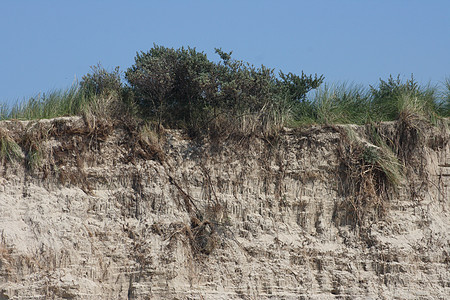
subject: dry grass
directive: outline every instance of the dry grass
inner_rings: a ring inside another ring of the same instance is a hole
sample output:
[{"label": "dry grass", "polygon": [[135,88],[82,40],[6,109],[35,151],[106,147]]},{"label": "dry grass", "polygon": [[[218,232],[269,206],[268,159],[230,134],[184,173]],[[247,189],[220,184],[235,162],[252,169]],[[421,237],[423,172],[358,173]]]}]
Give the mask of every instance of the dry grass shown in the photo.
[{"label": "dry grass", "polygon": [[157,160],[161,162],[165,161],[165,157],[163,149],[163,145],[165,141],[165,131],[163,127],[153,122],[148,122],[141,125],[135,124],[127,127],[130,133],[128,144],[129,148],[129,154],[127,159],[130,161],[134,161],[136,159],[144,159]]},{"label": "dry grass", "polygon": [[37,169],[41,165],[44,153],[42,147],[44,142],[48,137],[48,132],[44,126],[39,122],[30,122],[25,130],[20,143],[25,153],[25,165],[28,170],[33,170]]},{"label": "dry grass", "polygon": [[[334,220],[341,225],[349,225],[363,229],[368,227],[373,222],[385,217],[388,210],[391,197],[396,193],[397,187],[404,184],[410,195],[411,199],[419,198],[428,189],[429,179],[425,158],[427,154],[425,145],[435,149],[443,149],[448,142],[448,128],[441,124],[437,127],[432,125],[429,121],[423,118],[423,114],[418,114],[408,105],[401,118],[395,122],[389,123],[373,123],[366,125],[364,131],[357,133],[349,127],[335,127],[341,134],[341,142],[338,147],[340,163],[340,175],[342,183],[339,190],[344,199],[336,207],[334,214]],[[404,178],[408,178],[407,183]]]},{"label": "dry grass", "polygon": [[337,128],[340,133],[342,138],[338,148],[340,163],[340,174],[342,182],[340,189],[341,194],[344,196],[344,200],[336,208],[334,215],[335,221],[341,225],[351,225],[355,227],[363,228],[372,222],[384,217],[388,209],[390,195],[403,180],[403,175],[402,168],[397,158],[389,147],[373,134],[377,138],[372,138],[371,143],[363,139],[359,136],[349,127]]},{"label": "dry grass", "polygon": [[[366,131],[368,132],[369,138],[376,148],[372,147],[366,147],[365,153],[363,157],[366,161],[374,164],[381,171],[385,174],[388,181],[391,185],[393,187],[400,185],[404,177],[404,169],[402,164],[397,156],[391,148],[385,141],[376,128],[372,124],[366,125]],[[390,141],[391,141],[388,137],[384,137]]]},{"label": "dry grass", "polygon": [[14,139],[9,136],[6,130],[0,128],[0,158],[1,160],[5,160],[9,162],[16,161],[20,161],[23,157],[22,150],[18,144],[14,141]]}]

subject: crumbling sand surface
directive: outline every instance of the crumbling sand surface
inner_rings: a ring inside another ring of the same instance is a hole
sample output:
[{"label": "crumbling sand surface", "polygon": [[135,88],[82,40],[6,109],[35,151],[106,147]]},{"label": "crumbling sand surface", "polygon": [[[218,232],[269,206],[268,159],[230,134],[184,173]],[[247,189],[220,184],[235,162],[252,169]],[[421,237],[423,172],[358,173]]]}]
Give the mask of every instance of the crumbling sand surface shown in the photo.
[{"label": "crumbling sand surface", "polygon": [[[0,128],[21,145],[23,159],[1,162],[0,171],[0,299],[450,299],[450,155],[448,129],[426,128],[420,131],[420,141],[403,145],[404,177],[397,188],[383,186],[377,181],[373,194],[361,199],[383,201],[377,206],[367,206],[367,214],[356,216],[346,187],[348,166],[343,162],[342,147],[349,149],[343,138],[343,126],[316,126],[295,130],[286,129],[275,139],[260,137],[244,138],[219,142],[195,141],[174,130],[168,130],[160,140],[136,136],[128,126],[73,117],[39,121],[2,121]],[[387,139],[398,137],[399,124],[379,124]],[[35,149],[40,149],[41,158],[35,166],[25,163]],[[362,127],[353,126],[361,140],[365,139]]]}]

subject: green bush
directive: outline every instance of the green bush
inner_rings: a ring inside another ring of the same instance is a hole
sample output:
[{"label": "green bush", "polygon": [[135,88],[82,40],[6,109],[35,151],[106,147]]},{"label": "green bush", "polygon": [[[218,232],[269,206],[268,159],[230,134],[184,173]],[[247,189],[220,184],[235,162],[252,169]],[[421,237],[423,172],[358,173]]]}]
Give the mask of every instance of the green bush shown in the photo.
[{"label": "green bush", "polygon": [[215,83],[213,78],[214,74],[214,64],[207,59],[205,54],[190,48],[183,48],[176,50],[155,45],[150,51],[138,53],[135,59],[135,63],[124,75],[134,91],[137,102],[144,116],[157,119],[159,124],[164,123],[171,126],[183,123],[190,124],[195,121],[195,115],[205,106],[211,97],[210,92]]},{"label": "green bush", "polygon": [[109,72],[98,63],[97,65],[91,67],[92,73],[89,73],[83,76],[80,85],[81,90],[86,94],[90,94],[99,95],[112,92],[116,93],[120,93],[122,85],[120,78],[120,71],[118,66],[111,72]]},{"label": "green bush", "polygon": [[258,130],[269,130],[277,126],[283,125],[289,117],[294,107],[305,100],[306,93],[320,85],[323,80],[323,76],[308,76],[303,73],[299,76],[292,73],[285,74],[281,71],[277,77],[272,69],[262,66],[257,68],[246,62],[230,58],[232,53],[227,53],[219,49],[215,50],[222,60],[218,63],[210,61],[203,52],[198,52],[193,48],[172,49],[156,45],[146,53],[142,52],[136,55],[135,63],[124,75],[132,88],[138,104],[145,117],[156,119],[160,125],[184,127],[196,133],[226,130],[238,130],[247,132]]}]

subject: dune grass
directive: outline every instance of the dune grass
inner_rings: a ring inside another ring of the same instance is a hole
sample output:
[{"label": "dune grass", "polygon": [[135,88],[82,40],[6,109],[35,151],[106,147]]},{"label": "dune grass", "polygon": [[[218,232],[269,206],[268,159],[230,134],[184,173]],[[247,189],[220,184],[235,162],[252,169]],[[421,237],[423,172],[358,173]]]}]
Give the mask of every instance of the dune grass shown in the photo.
[{"label": "dune grass", "polygon": [[388,81],[381,81],[379,86],[368,89],[360,85],[348,84],[325,84],[320,87],[310,96],[306,102],[300,104],[301,109],[297,110],[297,124],[309,124],[313,123],[324,124],[367,124],[373,122],[403,120],[423,120],[435,124],[440,119],[450,117],[450,79],[447,79],[443,87],[435,87],[429,86],[421,87],[412,79],[405,83],[391,77]]},{"label": "dune grass", "polygon": [[450,117],[450,77],[443,82],[442,87],[438,93],[439,97],[439,101],[437,101],[437,110],[438,114],[443,116],[446,117]]},{"label": "dune grass", "polygon": [[46,119],[57,117],[77,115],[84,111],[92,101],[93,95],[82,92],[76,84],[66,89],[55,90],[48,93],[41,94],[24,101],[18,102],[9,109],[4,104],[0,109],[0,120],[11,119],[25,120]]},{"label": "dune grass", "polygon": [[8,136],[7,132],[1,129],[0,130],[0,160],[6,159],[6,160],[10,162],[16,160],[20,160],[22,156],[22,152],[20,147],[12,138]]},{"label": "dune grass", "polygon": [[343,83],[344,84],[325,84],[316,91],[312,101],[315,113],[316,122],[322,124],[334,124],[338,123],[349,124],[365,124],[370,118],[369,111],[370,113],[370,95],[368,90],[361,86]]}]

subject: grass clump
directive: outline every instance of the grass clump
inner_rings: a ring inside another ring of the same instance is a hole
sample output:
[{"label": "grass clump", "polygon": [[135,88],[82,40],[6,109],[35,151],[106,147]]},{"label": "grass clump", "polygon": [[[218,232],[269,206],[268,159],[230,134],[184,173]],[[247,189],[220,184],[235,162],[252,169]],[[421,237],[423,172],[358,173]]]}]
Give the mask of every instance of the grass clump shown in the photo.
[{"label": "grass clump", "polygon": [[372,156],[368,155],[366,151],[363,155],[364,161],[370,163],[384,173],[388,182],[395,188],[400,184],[404,177],[403,167],[397,156],[394,152],[382,138],[378,133],[375,127],[370,124],[367,126],[369,133],[371,142],[377,147],[375,153],[371,148],[367,148],[370,152],[375,154]]},{"label": "grass clump", "polygon": [[369,118],[369,112],[370,96],[367,90],[360,86],[354,85],[349,85],[345,84],[324,85],[315,92],[313,104],[317,123],[326,124],[335,124],[339,123],[344,124],[365,124]]},{"label": "grass clump", "polygon": [[22,150],[18,144],[8,135],[6,131],[0,128],[0,158],[1,160],[5,160],[9,162],[21,160],[23,158],[22,151]]},{"label": "grass clump", "polygon": [[26,101],[16,104],[10,111],[3,110],[2,117],[4,119],[17,119],[24,120],[45,119],[63,116],[77,115],[82,112],[89,102],[90,98],[89,95],[82,94],[77,85],[74,85],[69,88],[64,90],[56,90],[49,93],[36,96],[31,98]]},{"label": "grass clump", "polygon": [[20,143],[25,153],[25,167],[29,170],[35,170],[40,166],[43,159],[44,155],[42,147],[42,143],[48,138],[48,133],[40,122],[30,122],[25,130],[24,134],[22,136]]},{"label": "grass clump", "polygon": [[371,223],[376,221],[384,216],[387,211],[389,198],[392,193],[402,181],[404,177],[403,173],[402,166],[397,157],[394,153],[378,134],[375,128],[369,125],[365,127],[368,135],[366,140],[359,135],[350,127],[337,127],[342,137],[341,143],[338,146],[340,161],[340,176],[342,180],[340,191],[344,199],[338,206],[334,213],[334,220],[341,225],[350,225],[364,230]]},{"label": "grass clump", "polygon": [[437,125],[441,119],[449,116],[450,110],[450,79],[445,82],[444,91],[439,93],[437,87],[420,87],[413,77],[403,83],[399,76],[395,78],[391,76],[385,81],[380,79],[380,83],[367,89],[361,86],[342,84],[324,84],[315,91],[314,95],[309,97],[307,102],[297,104],[298,113],[295,115],[297,123],[342,124],[368,124],[372,122],[389,121],[401,121],[413,126],[418,122],[425,122]]},{"label": "grass clump", "polygon": [[447,79],[443,82],[443,86],[441,89],[439,93],[440,98],[437,102],[437,108],[438,114],[444,117],[450,117],[450,78],[445,78]]},{"label": "grass clump", "polygon": [[115,68],[113,72],[109,72],[99,65],[91,67],[92,72],[85,75],[80,83],[76,83],[66,89],[55,90],[48,93],[40,94],[25,101],[20,102],[16,104],[10,109],[5,105],[0,106],[0,120],[11,119],[27,120],[48,119],[57,117],[90,114],[102,117],[113,117],[117,118],[126,114],[133,109],[133,104],[130,100],[128,89],[121,85],[119,69]]},{"label": "grass clump", "polygon": [[439,106],[440,98],[439,100],[435,88],[429,87],[421,88],[413,76],[403,84],[399,76],[396,78],[390,76],[387,81],[381,80],[377,88],[370,86],[371,90],[372,98],[370,107],[371,111],[372,119],[379,121],[388,121],[397,120],[410,121],[420,119],[434,123],[440,114]]}]

